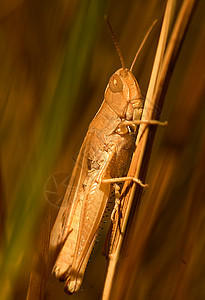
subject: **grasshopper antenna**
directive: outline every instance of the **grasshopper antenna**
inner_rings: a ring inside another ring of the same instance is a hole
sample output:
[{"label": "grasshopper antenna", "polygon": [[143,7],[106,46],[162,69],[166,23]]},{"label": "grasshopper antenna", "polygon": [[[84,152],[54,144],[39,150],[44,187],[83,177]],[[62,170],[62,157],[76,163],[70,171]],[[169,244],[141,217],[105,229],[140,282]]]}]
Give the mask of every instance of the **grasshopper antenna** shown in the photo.
[{"label": "grasshopper antenna", "polygon": [[107,15],[105,15],[105,20],[110,31],[114,44],[115,47],[119,56],[122,67],[123,69],[127,68],[125,66],[125,61],[124,59],[118,43],[117,39],[110,23],[107,17]]},{"label": "grasshopper antenna", "polygon": [[130,70],[132,72],[134,66],[138,56],[148,37],[150,33],[157,21],[157,19],[156,19],[151,26],[147,32],[137,52],[135,56],[131,65]]}]

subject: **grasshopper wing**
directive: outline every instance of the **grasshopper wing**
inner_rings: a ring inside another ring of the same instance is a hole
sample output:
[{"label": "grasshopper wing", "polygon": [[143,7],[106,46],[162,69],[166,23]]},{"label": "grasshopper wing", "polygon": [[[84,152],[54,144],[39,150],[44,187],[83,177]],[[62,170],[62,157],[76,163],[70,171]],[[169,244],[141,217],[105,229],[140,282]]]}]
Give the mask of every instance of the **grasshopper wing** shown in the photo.
[{"label": "grasshopper wing", "polygon": [[50,244],[50,248],[52,252],[56,251],[58,256],[54,268],[56,276],[64,280],[67,278],[67,285],[70,292],[78,290],[81,284],[84,271],[95,240],[95,236],[102,218],[107,202],[109,196],[110,188],[109,184],[100,184],[96,181],[103,175],[107,177],[105,170],[106,170],[109,153],[104,150],[105,143],[99,135],[97,131],[89,130],[86,136],[77,159],[68,187],[57,218],[51,233]]},{"label": "grasshopper wing", "polygon": [[[75,164],[68,186],[62,203],[50,236],[50,252],[52,256],[58,257],[60,252],[62,258],[62,250],[64,259],[59,266],[58,264],[58,268],[54,267],[55,271],[57,277],[61,277],[69,267],[72,263],[73,258],[76,244],[79,225],[79,221],[82,203],[81,199],[83,198],[84,191],[83,184],[87,175],[86,157],[89,134],[87,134],[82,145]],[[69,239],[69,246],[67,249],[64,247],[67,240],[67,243]],[[57,263],[59,259],[57,257]]]}]

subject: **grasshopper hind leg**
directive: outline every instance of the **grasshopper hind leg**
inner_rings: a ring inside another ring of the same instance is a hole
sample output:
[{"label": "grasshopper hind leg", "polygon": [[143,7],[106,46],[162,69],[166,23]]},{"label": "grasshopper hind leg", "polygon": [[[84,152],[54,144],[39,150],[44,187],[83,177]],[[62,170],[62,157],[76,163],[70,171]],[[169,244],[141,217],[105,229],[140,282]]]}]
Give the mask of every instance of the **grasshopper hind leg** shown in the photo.
[{"label": "grasshopper hind leg", "polygon": [[118,215],[119,215],[120,203],[121,203],[120,198],[121,195],[119,191],[120,190],[120,186],[119,185],[115,183],[113,186],[115,191],[115,204],[113,210],[111,214],[111,221],[114,222],[115,220],[115,216],[118,211]]}]

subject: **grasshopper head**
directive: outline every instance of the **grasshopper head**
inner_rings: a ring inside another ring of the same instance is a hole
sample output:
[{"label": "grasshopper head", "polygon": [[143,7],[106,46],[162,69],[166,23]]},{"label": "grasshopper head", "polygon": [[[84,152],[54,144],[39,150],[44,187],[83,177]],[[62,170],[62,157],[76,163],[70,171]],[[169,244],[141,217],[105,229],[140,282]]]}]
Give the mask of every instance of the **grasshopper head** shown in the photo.
[{"label": "grasshopper head", "polygon": [[105,91],[105,99],[106,103],[110,106],[121,119],[131,120],[133,119],[134,109],[135,109],[132,103],[136,103],[138,100],[141,104],[142,97],[138,83],[131,71],[125,68],[121,68],[115,72],[111,77]]}]

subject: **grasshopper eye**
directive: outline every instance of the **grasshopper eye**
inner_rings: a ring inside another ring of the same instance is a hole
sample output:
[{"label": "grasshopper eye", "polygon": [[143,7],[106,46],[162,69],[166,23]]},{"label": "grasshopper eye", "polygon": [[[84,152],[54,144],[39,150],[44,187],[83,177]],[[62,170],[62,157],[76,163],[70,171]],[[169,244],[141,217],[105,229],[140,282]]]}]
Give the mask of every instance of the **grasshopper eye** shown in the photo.
[{"label": "grasshopper eye", "polygon": [[110,78],[109,82],[109,86],[110,90],[114,93],[121,92],[123,88],[123,84],[121,80],[119,75],[115,74]]}]

